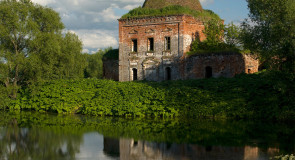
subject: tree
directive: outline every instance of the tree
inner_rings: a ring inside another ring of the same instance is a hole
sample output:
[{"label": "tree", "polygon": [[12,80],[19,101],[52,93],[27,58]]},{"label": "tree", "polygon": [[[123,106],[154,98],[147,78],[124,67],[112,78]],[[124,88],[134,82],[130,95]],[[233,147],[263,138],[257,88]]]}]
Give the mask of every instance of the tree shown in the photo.
[{"label": "tree", "polygon": [[86,66],[86,60],[81,57],[82,44],[78,37],[74,34],[70,33],[63,35],[62,32],[64,26],[58,13],[49,8],[44,7],[33,3],[29,0],[4,0],[0,2],[0,80],[10,91],[10,97],[15,98],[19,87],[28,83],[44,79],[71,78],[83,77],[83,71]]},{"label": "tree", "polygon": [[225,43],[229,45],[230,47],[234,47],[242,49],[243,46],[242,46],[240,38],[241,31],[240,27],[236,25],[232,22],[228,24],[226,24],[224,29],[225,35],[224,40],[225,38]]},{"label": "tree", "polygon": [[191,51],[187,54],[193,54],[199,52],[206,52],[211,53],[216,52],[235,51],[239,51],[238,47],[239,48],[241,48],[240,39],[239,41],[240,28],[232,23],[228,24],[229,25],[224,25],[222,21],[213,19],[212,19],[205,23],[205,28],[203,31],[207,39],[201,42],[198,38],[194,41],[193,42],[191,46]]},{"label": "tree", "polygon": [[261,59],[269,64],[272,69],[281,70],[288,73],[295,73],[295,63],[294,65],[295,57],[295,0],[247,0],[248,4],[248,8],[250,9],[249,20],[242,23],[243,29],[243,34],[242,38],[246,48],[250,49],[253,52],[259,53]]}]

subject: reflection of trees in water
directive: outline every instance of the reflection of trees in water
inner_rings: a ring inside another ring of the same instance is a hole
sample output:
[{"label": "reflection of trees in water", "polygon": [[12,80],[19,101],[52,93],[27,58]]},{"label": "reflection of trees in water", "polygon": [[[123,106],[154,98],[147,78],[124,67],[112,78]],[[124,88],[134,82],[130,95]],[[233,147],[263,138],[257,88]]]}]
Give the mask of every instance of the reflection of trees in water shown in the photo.
[{"label": "reflection of trees in water", "polygon": [[28,160],[30,159],[35,160],[45,160],[70,159],[68,160],[75,159],[75,154],[79,152],[79,149],[82,138],[83,137],[71,134],[64,134],[62,130],[58,129],[53,130],[53,128],[48,129],[44,128],[38,128],[34,127],[30,128],[19,128],[15,119],[9,126],[0,130],[0,141],[1,139],[0,148],[0,159]]}]

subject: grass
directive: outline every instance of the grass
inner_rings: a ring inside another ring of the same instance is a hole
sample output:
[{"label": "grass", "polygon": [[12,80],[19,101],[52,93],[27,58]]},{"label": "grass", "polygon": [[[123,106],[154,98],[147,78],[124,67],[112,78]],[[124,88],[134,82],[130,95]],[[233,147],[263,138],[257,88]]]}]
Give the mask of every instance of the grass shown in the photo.
[{"label": "grass", "polygon": [[121,19],[143,18],[146,17],[166,16],[173,15],[189,15],[193,16],[198,19],[205,21],[211,19],[215,19],[220,20],[220,17],[212,11],[210,10],[205,10],[201,11],[193,10],[189,8],[181,6],[167,6],[167,7],[159,9],[144,8],[140,7],[134,9],[130,11],[126,14],[121,17]]}]

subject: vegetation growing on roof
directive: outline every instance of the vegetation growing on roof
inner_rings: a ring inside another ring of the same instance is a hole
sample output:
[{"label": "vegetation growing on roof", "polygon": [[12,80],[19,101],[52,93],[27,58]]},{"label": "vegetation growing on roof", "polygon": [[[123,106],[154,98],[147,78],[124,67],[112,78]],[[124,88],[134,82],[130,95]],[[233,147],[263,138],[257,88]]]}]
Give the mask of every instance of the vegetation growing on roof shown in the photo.
[{"label": "vegetation growing on roof", "polygon": [[143,3],[143,8],[149,8],[158,9],[173,5],[177,5],[190,8],[190,9],[195,10],[202,11],[203,9],[201,4],[199,0],[145,0],[144,5]]},{"label": "vegetation growing on roof", "polygon": [[185,54],[189,56],[204,54],[214,54],[218,53],[218,54],[239,53],[244,53],[242,52],[243,50],[242,45],[240,41],[240,36],[239,36],[241,31],[240,28],[232,23],[225,25],[219,21],[213,19],[208,21],[205,25],[205,30],[204,28],[203,32],[206,36],[206,40],[202,41],[198,38],[194,41],[192,42],[190,51]]},{"label": "vegetation growing on roof", "polygon": [[122,16],[121,19],[143,18],[146,17],[162,16],[177,15],[189,15],[194,16],[194,17],[205,21],[211,19],[221,20],[219,16],[212,11],[210,10],[204,10],[200,11],[196,10],[189,9],[191,8],[175,5],[173,6],[169,6],[159,9],[145,8],[139,7],[132,10],[128,13]]}]

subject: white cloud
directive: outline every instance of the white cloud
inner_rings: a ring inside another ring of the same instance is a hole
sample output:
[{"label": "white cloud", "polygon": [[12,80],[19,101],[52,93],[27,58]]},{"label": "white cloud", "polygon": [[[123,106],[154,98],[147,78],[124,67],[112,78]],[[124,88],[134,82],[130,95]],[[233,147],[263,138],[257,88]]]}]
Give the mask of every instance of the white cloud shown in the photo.
[{"label": "white cloud", "polygon": [[55,0],[32,0],[32,2],[37,3],[41,5],[45,6],[49,4],[56,3]]},{"label": "white cloud", "polygon": [[115,21],[121,17],[117,15],[115,15],[114,9],[110,7],[111,8],[108,8],[104,10],[100,13],[100,15],[104,21],[105,22],[110,22]]},{"label": "white cloud", "polygon": [[200,3],[204,6],[205,6],[214,2],[214,0],[200,0]]},{"label": "white cloud", "polygon": [[85,30],[81,29],[83,30],[71,30],[71,32],[73,32],[79,36],[79,37],[83,42],[84,48],[88,49],[88,53],[91,50],[96,50],[99,48],[105,48],[110,47],[117,48],[118,46],[118,41],[116,36],[112,30],[98,30],[100,29],[92,30]]},{"label": "white cloud", "polygon": [[[122,15],[130,10],[142,5],[145,0],[31,0],[35,3],[45,6],[49,7],[60,13],[63,22],[68,30],[71,30],[77,34],[83,42],[84,46],[84,51],[90,52],[97,49],[102,48],[110,47],[118,48],[118,20]],[[203,6],[211,3],[215,0],[200,0]]]}]

